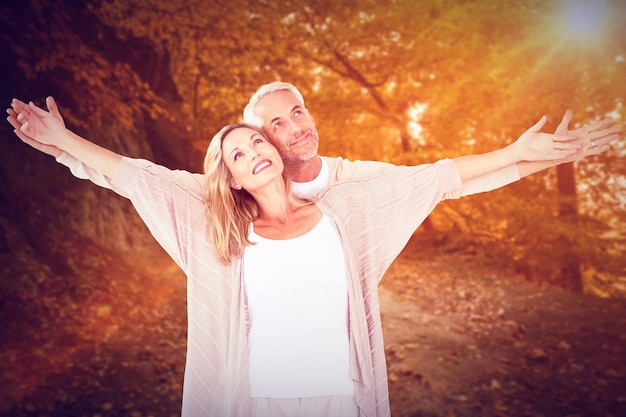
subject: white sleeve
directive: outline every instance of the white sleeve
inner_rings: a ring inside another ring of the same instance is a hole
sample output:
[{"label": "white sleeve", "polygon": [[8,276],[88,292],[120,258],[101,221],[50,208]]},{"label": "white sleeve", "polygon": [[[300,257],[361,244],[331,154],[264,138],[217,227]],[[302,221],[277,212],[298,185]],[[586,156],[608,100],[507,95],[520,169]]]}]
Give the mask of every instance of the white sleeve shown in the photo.
[{"label": "white sleeve", "polygon": [[462,187],[451,191],[444,194],[443,200],[452,199],[457,199],[466,196],[489,191],[500,188],[517,181],[520,180],[519,170],[515,164],[513,164],[478,177],[473,178],[463,181]]},{"label": "white sleeve", "polygon": [[[56,158],[57,162],[69,168],[72,174],[76,177],[80,179],[88,180],[97,185],[104,188],[109,189],[126,198],[130,198],[128,194],[122,187],[116,186],[112,179],[104,175],[78,160],[68,153],[64,151],[60,156]],[[204,175],[197,173],[187,175],[183,176],[185,186],[192,192],[203,196],[206,193]]]},{"label": "white sleeve", "polygon": [[88,180],[101,187],[113,190],[118,194],[124,197],[129,198],[129,197],[123,190],[113,186],[111,178],[107,177],[78,160],[68,153],[64,151],[60,156],[56,158],[57,162],[69,168],[72,175],[80,179]]}]

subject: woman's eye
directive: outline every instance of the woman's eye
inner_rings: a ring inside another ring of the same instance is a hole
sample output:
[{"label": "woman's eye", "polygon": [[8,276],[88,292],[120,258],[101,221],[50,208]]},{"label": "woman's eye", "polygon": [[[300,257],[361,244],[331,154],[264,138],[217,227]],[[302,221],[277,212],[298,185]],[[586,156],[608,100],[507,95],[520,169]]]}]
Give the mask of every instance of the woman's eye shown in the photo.
[{"label": "woman's eye", "polygon": [[262,143],[264,141],[260,138],[256,138],[254,142],[256,144]]},{"label": "woman's eye", "polygon": [[239,152],[235,154],[233,159],[236,161],[243,155],[241,154],[243,153]]}]

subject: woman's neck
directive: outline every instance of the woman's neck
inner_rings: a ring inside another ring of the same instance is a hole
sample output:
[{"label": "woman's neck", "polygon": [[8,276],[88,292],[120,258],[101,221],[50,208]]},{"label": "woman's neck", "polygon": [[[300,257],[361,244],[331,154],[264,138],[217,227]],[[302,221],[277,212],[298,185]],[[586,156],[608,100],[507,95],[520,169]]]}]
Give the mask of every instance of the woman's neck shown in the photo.
[{"label": "woman's neck", "polygon": [[293,197],[288,196],[284,182],[282,187],[273,185],[266,187],[261,191],[254,192],[253,196],[257,202],[259,209],[259,217],[253,222],[255,233],[263,237],[274,239],[287,239],[299,236],[311,230],[317,223],[321,217],[321,212],[314,204],[298,200]]},{"label": "woman's neck", "polygon": [[259,219],[270,220],[281,222],[287,222],[293,208],[287,193],[287,189],[283,181],[279,181],[268,185],[259,190],[250,193],[257,203],[259,210]]}]

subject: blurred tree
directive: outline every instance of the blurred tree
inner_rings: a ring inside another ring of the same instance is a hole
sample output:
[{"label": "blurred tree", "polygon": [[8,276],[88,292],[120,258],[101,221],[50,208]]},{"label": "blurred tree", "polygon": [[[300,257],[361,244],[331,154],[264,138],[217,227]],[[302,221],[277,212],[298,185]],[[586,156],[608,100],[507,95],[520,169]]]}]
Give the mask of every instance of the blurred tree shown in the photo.
[{"label": "blurred tree", "polygon": [[[0,17],[12,30],[4,37],[22,70],[33,79],[47,76],[63,84],[74,105],[68,117],[97,127],[112,119],[128,130],[142,122],[146,136],[165,136],[153,144],[153,150],[190,143],[201,153],[218,127],[238,120],[251,93],[260,85],[280,78],[300,87],[321,133],[320,152],[355,159],[373,159],[414,164],[467,153],[484,152],[511,142],[544,114],[550,115],[550,128],[554,128],[566,108],[573,108],[576,122],[583,125],[610,113],[624,123],[626,37],[624,3],[617,0],[592,3],[601,19],[595,30],[579,37],[584,21],[572,22],[572,2],[469,0],[438,1],[388,0],[355,0],[348,3],[325,0],[136,0],[96,1],[80,7],[40,0],[30,0],[1,13]],[[615,150],[593,159],[540,174],[498,192],[441,205],[434,214],[433,223],[438,229],[467,231],[502,244],[502,253],[529,276],[552,277],[571,289],[581,289],[578,264],[618,276],[625,274],[623,262],[599,262],[602,250],[622,244],[625,225],[623,144]],[[13,33],[26,32],[25,43],[11,42]]]},{"label": "blurred tree", "polygon": [[[527,22],[526,35],[516,44],[510,44],[511,49],[501,51],[500,56],[508,62],[509,73],[507,77],[511,100],[507,103],[515,115],[526,113],[529,105],[548,114],[558,114],[567,108],[573,109],[579,125],[607,115],[616,117],[623,122],[626,85],[617,81],[626,75],[624,60],[626,53],[626,8],[623,2],[609,1],[600,2],[576,1],[537,5],[533,18]],[[557,209],[560,224],[556,227],[541,227],[547,242],[534,247],[552,254],[551,261],[545,265],[554,265],[555,259],[560,261],[559,278],[561,286],[577,291],[583,291],[583,284],[581,266],[589,265],[590,259],[605,256],[607,246],[623,245],[623,236],[608,242],[599,236],[606,236],[607,224],[614,224],[617,217],[624,228],[624,164],[615,165],[612,161],[620,161],[616,156],[624,156],[624,143],[618,143],[616,153],[609,153],[577,165],[580,174],[577,179],[574,164],[559,165],[554,181],[558,197]],[[621,207],[610,215],[589,217],[601,205],[618,203],[621,197]],[[580,202],[576,190],[587,189],[593,182],[594,198]],[[613,273],[624,276],[626,265],[608,262]],[[586,169],[590,163],[596,170]],[[525,253],[531,256],[530,245]]]}]

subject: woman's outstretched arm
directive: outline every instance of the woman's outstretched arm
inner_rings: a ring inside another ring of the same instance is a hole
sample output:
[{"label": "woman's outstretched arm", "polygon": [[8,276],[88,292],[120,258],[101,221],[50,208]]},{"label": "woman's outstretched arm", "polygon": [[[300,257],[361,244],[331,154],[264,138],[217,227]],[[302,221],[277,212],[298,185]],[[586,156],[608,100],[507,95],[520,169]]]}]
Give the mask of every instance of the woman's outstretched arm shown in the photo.
[{"label": "woman's outstretched arm", "polygon": [[572,155],[579,151],[580,145],[569,143],[576,138],[572,135],[560,135],[550,134],[539,132],[545,124],[547,119],[544,115],[539,121],[525,132],[513,143],[497,150],[481,154],[462,156],[453,159],[459,170],[462,180],[474,178],[504,167],[524,161],[547,161],[563,159]]},{"label": "woman's outstretched arm", "polygon": [[[60,149],[51,145],[45,145],[26,135],[20,130],[21,123],[17,122],[17,114],[13,108],[8,108],[7,111],[8,115],[7,120],[14,128],[14,132],[22,141],[35,149],[52,156],[55,158],[59,158],[64,152]],[[65,127],[65,123],[52,96],[46,99],[46,105],[50,113]]]},{"label": "woman's outstretched arm", "polygon": [[60,156],[62,152],[67,152],[75,158],[105,176],[111,178],[113,177],[121,160],[122,156],[85,139],[67,129],[59,115],[55,117],[52,112],[59,112],[51,96],[46,99],[48,111],[40,108],[31,102],[27,104],[17,99],[12,100],[11,107],[8,111],[9,115],[7,119],[14,127],[16,135],[23,141],[36,149],[56,157]]},{"label": "woman's outstretched arm", "polygon": [[619,126],[613,126],[612,119],[605,119],[580,129],[569,130],[568,126],[571,119],[571,112],[568,111],[554,134],[540,132],[546,121],[545,116],[537,123],[526,131],[513,143],[503,148],[487,153],[476,155],[463,156],[453,159],[459,169],[462,180],[473,178],[512,164],[517,164],[521,178],[525,176],[549,167],[572,161],[603,152],[609,149],[609,143],[618,138]]}]

